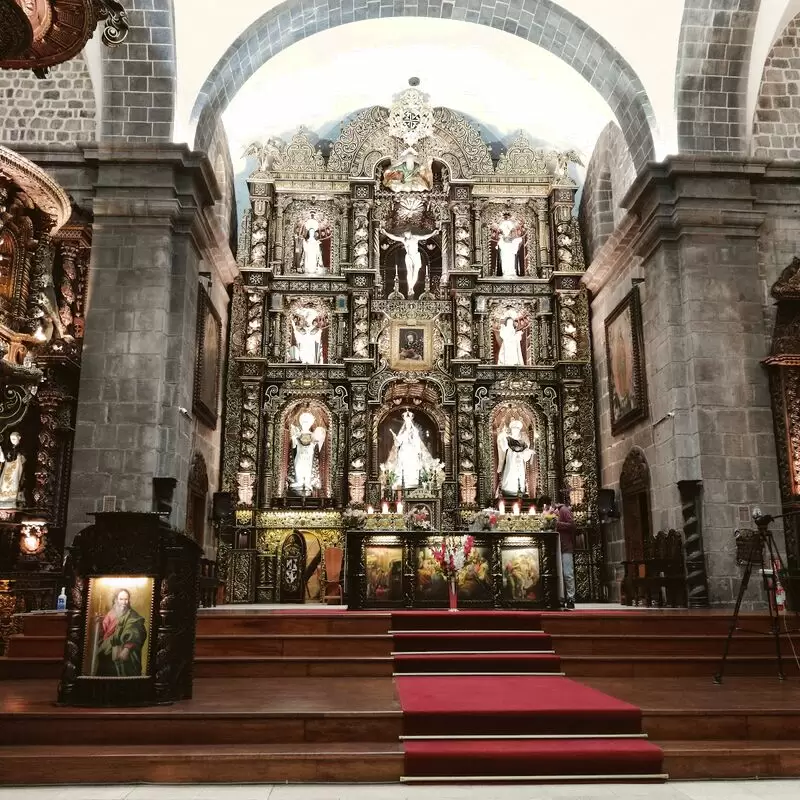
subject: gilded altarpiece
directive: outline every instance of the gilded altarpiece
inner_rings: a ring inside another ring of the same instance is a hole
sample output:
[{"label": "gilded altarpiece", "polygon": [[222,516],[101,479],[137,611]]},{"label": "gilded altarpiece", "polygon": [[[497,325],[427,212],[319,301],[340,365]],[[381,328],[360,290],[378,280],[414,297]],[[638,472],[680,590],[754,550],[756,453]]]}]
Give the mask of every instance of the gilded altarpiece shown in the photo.
[{"label": "gilded altarpiece", "polygon": [[[569,495],[579,524],[578,599],[598,599],[601,552],[597,530],[597,474],[587,295],[579,283],[584,266],[579,227],[573,213],[577,185],[569,173],[576,155],[537,148],[521,133],[497,160],[475,127],[454,111],[433,107],[413,83],[389,108],[374,107],[357,114],[333,143],[322,146],[311,132],[301,129],[287,143],[273,138],[248,148],[257,165],[249,180],[251,206],[242,222],[239,244],[240,281],[234,286],[226,402],[224,487],[237,500],[235,523],[223,528],[220,568],[230,602],[317,602],[324,596],[328,561],[344,550],[346,601],[353,607],[435,606],[444,602],[427,550],[443,532],[479,531],[479,544],[462,599],[475,606],[553,607],[558,602],[553,538],[536,506],[542,496]],[[509,507],[494,530],[480,528],[481,508]]]},{"label": "gilded altarpiece", "polygon": [[86,292],[91,245],[91,216],[72,206],[65,192],[42,170],[9,149],[0,147],[0,453],[0,650],[14,628],[13,613],[53,607],[62,579],[63,549],[84,324]]}]

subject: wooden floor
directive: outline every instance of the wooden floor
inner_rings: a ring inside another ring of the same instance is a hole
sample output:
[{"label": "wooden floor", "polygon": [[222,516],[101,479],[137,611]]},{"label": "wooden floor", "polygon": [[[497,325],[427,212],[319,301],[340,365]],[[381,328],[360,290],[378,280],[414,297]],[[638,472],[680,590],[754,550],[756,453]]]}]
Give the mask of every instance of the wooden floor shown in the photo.
[{"label": "wooden floor", "polygon": [[[0,683],[0,784],[39,784],[79,782],[256,782],[397,781],[402,774],[401,715],[392,680],[390,618],[389,614],[223,612],[203,613],[199,619],[194,700],[171,706],[123,710],[93,710],[55,707],[56,680],[64,629],[63,614],[26,618],[24,632],[13,640],[10,658],[0,660]],[[550,633],[567,675],[642,708],[645,733],[665,749],[665,768],[673,778],[800,777],[800,677],[785,639],[787,681],[778,682],[772,641],[760,634],[737,632],[728,676],[720,687],[712,682],[729,622],[729,612],[601,612],[544,615],[543,628]],[[765,618],[756,614],[742,619],[748,629],[765,630]]]}]

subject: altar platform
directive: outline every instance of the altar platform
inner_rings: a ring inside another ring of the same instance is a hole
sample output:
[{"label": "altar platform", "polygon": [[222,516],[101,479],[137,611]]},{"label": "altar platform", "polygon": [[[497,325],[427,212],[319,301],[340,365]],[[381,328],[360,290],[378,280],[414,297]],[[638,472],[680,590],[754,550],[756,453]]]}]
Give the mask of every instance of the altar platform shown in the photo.
[{"label": "altar platform", "polygon": [[[0,774],[1,784],[149,782],[390,782],[407,775],[408,721],[398,695],[398,685],[415,679],[399,673],[395,656],[406,647],[395,629],[405,627],[403,612],[346,612],[323,608],[241,609],[229,607],[203,611],[199,615],[194,699],[170,706],[119,710],[62,709],[54,705],[65,621],[63,613],[26,615],[22,634],[13,637],[9,655],[0,664]],[[721,687],[712,683],[730,617],[727,611],[589,609],[565,613],[469,611],[450,615],[454,623],[436,621],[449,615],[430,612],[434,625],[451,630],[428,630],[437,650],[446,650],[445,638],[484,625],[483,637],[506,636],[502,649],[530,653],[533,646],[522,642],[540,637],[537,652],[554,651],[560,662],[547,673],[520,670],[531,686],[555,686],[555,681],[575,681],[583,693],[598,689],[610,702],[641,708],[641,733],[663,750],[663,770],[671,779],[800,776],[800,679],[788,642],[784,642],[786,682],[778,682],[770,638],[742,633],[735,637],[727,678]],[[442,687],[446,698],[463,696],[463,681],[482,681],[469,666]],[[746,628],[767,630],[765,615],[743,615]],[[605,737],[637,745],[641,735],[626,731]],[[538,689],[531,702],[552,693]],[[420,615],[406,619],[418,628]],[[529,618],[531,630],[518,629]]]}]

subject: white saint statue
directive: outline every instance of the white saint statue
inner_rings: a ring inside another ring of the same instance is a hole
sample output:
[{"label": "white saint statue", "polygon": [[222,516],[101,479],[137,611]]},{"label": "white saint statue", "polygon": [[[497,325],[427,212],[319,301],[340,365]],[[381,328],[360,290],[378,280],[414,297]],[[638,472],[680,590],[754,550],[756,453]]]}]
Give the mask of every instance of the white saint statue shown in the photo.
[{"label": "white saint statue", "polygon": [[433,461],[427,448],[422,439],[419,427],[415,424],[413,412],[407,410],[402,414],[403,422],[400,429],[397,433],[390,429],[394,440],[394,444],[387,463],[393,470],[395,474],[392,489],[402,488],[409,489],[417,488],[420,484],[420,473],[423,468],[427,470],[432,465]]},{"label": "white saint statue", "polygon": [[305,411],[300,414],[298,418],[299,427],[293,423],[290,427],[292,453],[289,474],[289,485],[292,491],[300,495],[308,496],[322,488],[320,468],[320,454],[326,438],[326,429],[319,425],[315,426],[315,417],[311,412]]},{"label": "white saint statue", "polygon": [[391,240],[402,243],[405,249],[405,261],[408,291],[409,300],[414,297],[416,284],[419,278],[422,264],[421,255],[419,251],[419,243],[433,237],[439,230],[435,230],[429,234],[421,235],[416,235],[411,233],[411,231],[405,231],[402,236],[396,236],[381,229],[381,233]]},{"label": "white saint statue", "polygon": [[290,359],[305,364],[324,364],[322,341],[323,326],[320,324],[319,313],[312,308],[306,308],[293,315],[291,321],[294,340],[294,344],[291,350]]},{"label": "white saint statue", "polygon": [[512,316],[508,316],[498,330],[498,334],[500,341],[500,346],[498,354],[497,363],[500,366],[523,366],[525,362],[523,358],[522,351],[521,342],[523,334],[523,330],[517,330]]},{"label": "white saint statue", "polygon": [[498,457],[498,469],[500,493],[507,495],[523,495],[528,493],[527,476],[527,465],[533,455],[533,450],[527,437],[523,432],[523,423],[518,420],[511,420],[507,428],[502,429],[497,437]]},{"label": "white saint statue", "polygon": [[517,266],[517,257],[522,241],[522,236],[501,235],[497,243],[497,247],[500,261],[501,273],[501,277],[517,277],[518,273]]},{"label": "white saint statue", "polygon": [[0,446],[0,509],[15,509],[19,506],[24,504],[24,495],[22,491],[22,483],[25,459],[19,449],[21,435],[15,431],[10,434],[10,447],[4,452]]},{"label": "white saint statue", "polygon": [[311,275],[324,273],[324,265],[320,240],[318,230],[312,228],[302,242],[303,258],[303,273]]}]

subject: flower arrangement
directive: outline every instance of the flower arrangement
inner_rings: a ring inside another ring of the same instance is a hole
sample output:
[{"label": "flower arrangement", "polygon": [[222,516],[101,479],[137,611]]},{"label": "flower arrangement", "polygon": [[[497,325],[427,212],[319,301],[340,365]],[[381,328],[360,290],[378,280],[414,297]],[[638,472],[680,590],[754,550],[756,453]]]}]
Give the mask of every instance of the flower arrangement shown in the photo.
[{"label": "flower arrangement", "polygon": [[380,464],[380,469],[379,480],[382,487],[390,489],[395,485],[397,475],[395,471],[388,463]]},{"label": "flower arrangement", "polygon": [[408,529],[415,530],[427,531],[431,530],[430,510],[425,506],[421,505],[417,505],[412,508],[406,516],[406,525]]},{"label": "flower arrangement", "polygon": [[542,530],[555,530],[556,526],[557,516],[554,514],[548,512],[541,515],[542,526]]},{"label": "flower arrangement", "polygon": [[432,554],[448,582],[454,581],[465,564],[474,546],[474,537],[468,536],[444,536],[440,544],[431,546]]},{"label": "flower arrangement", "polygon": [[472,532],[478,532],[488,530],[493,530],[497,525],[499,518],[499,511],[493,508],[484,508],[474,514],[471,520],[469,530]]}]

